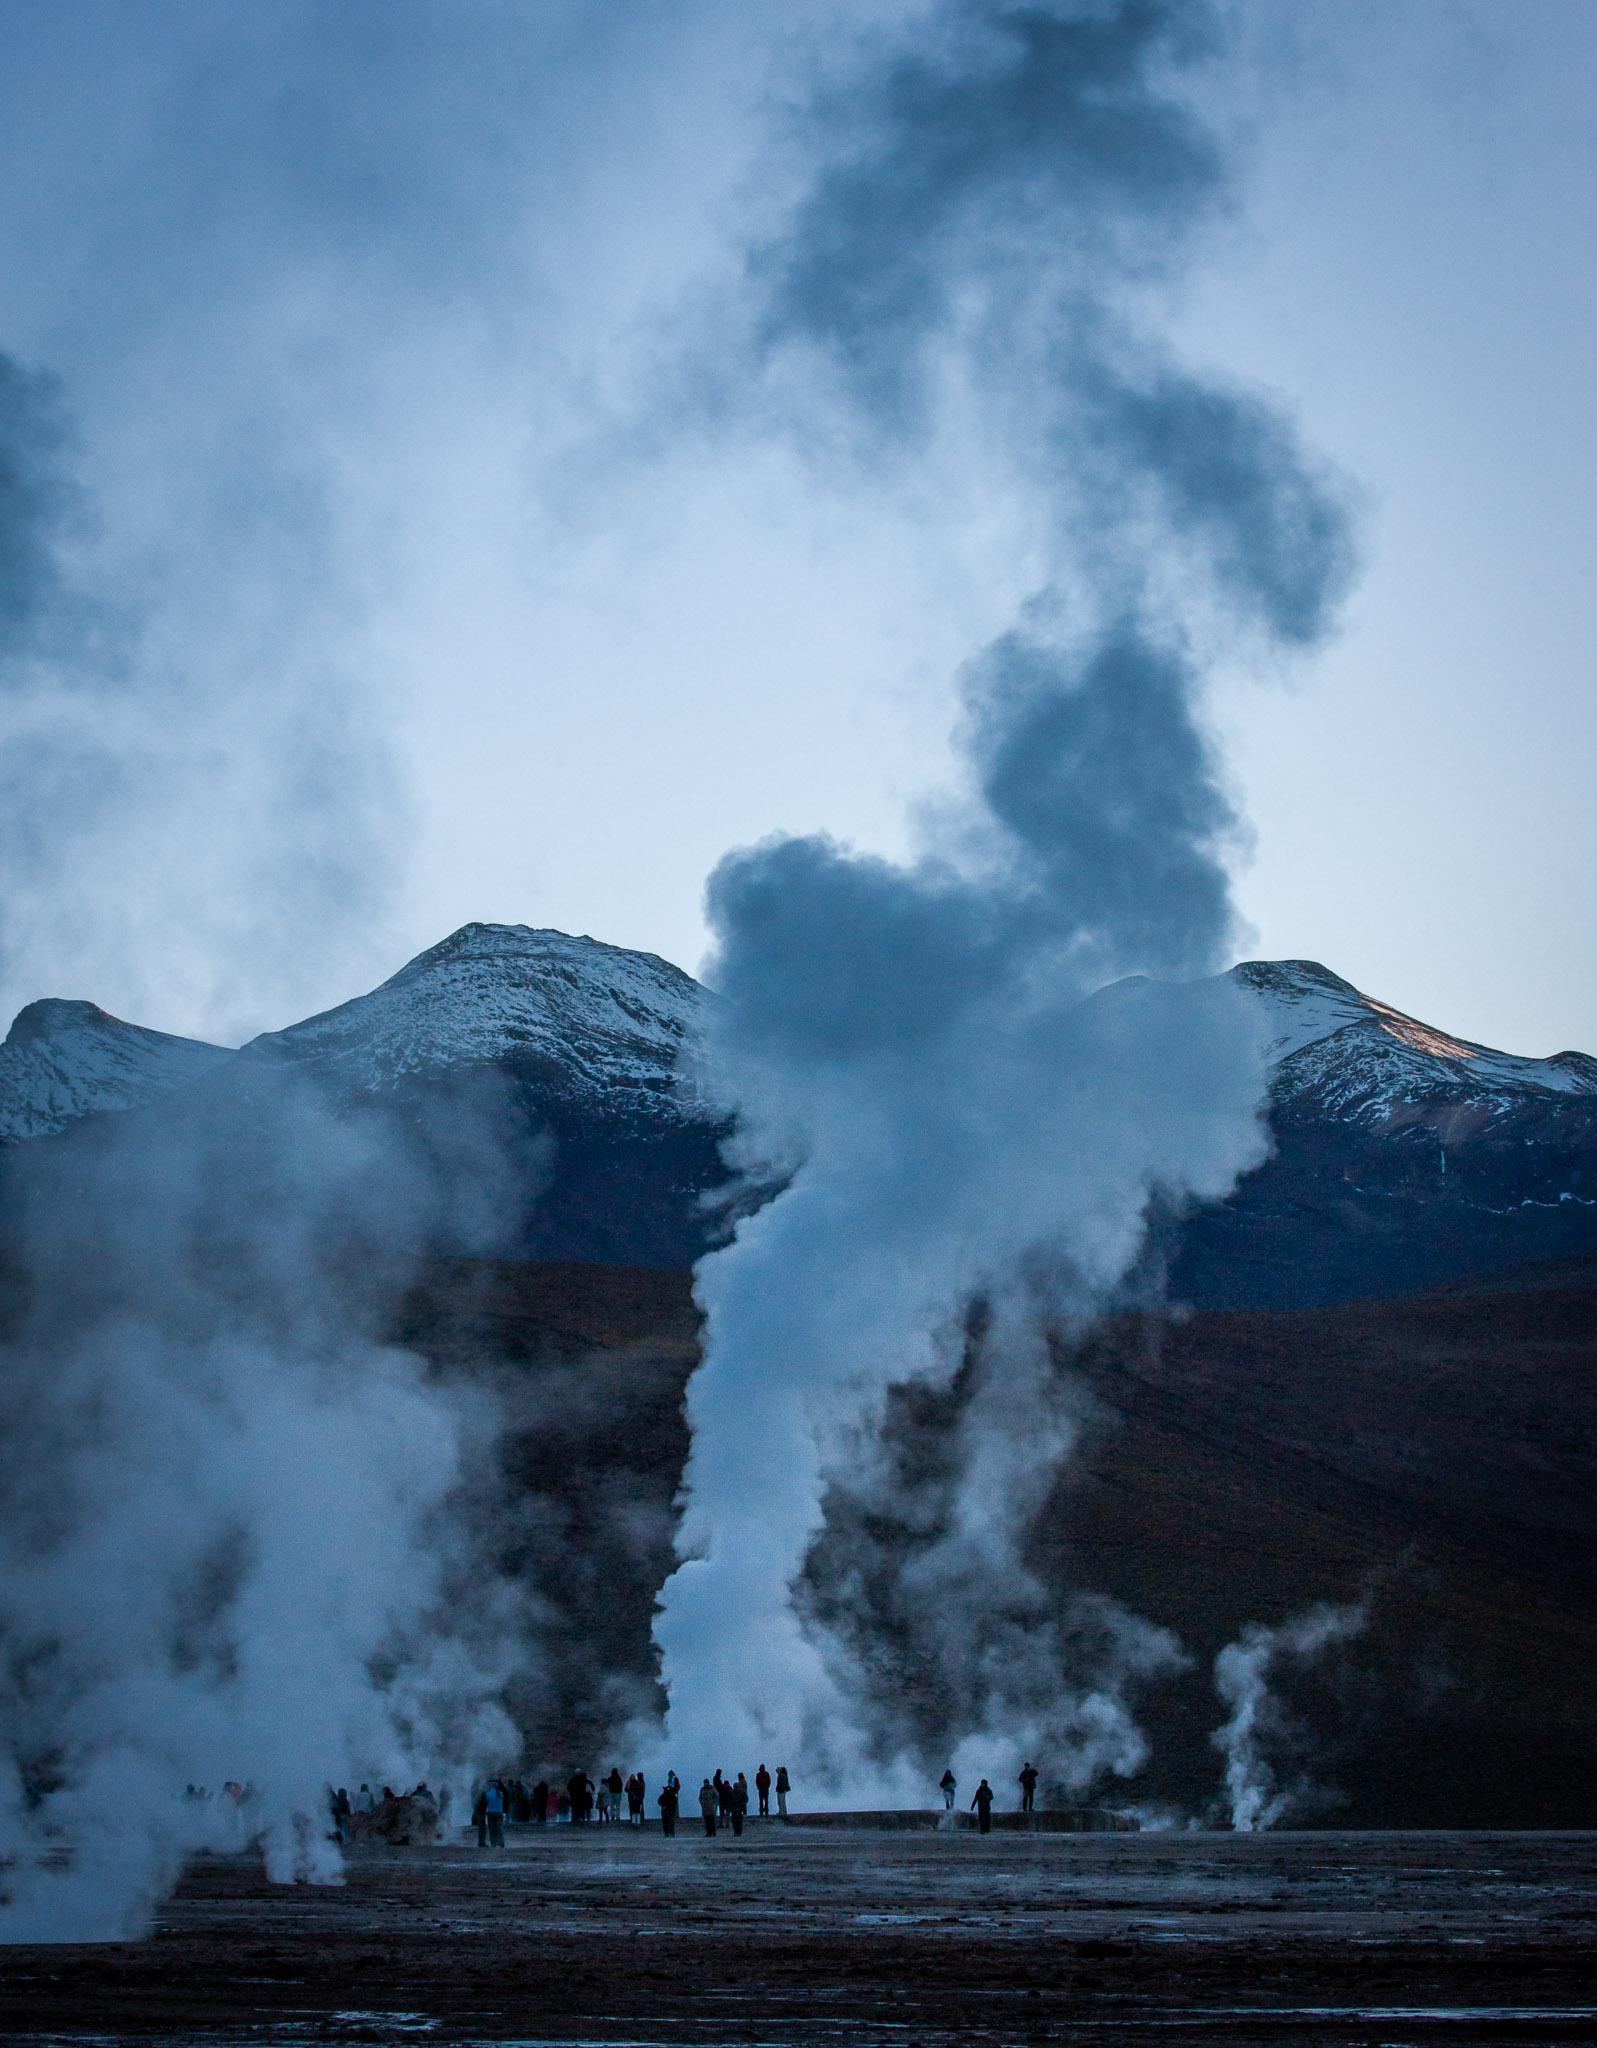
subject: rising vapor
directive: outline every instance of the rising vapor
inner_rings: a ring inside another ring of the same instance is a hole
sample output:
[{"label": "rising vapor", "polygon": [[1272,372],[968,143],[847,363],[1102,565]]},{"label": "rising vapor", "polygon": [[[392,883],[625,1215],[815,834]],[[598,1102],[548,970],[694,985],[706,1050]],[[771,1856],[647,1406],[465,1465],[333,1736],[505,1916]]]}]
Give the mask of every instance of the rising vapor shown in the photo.
[{"label": "rising vapor", "polygon": [[[1263,1154],[1261,1069],[1249,1013],[1220,994],[1196,1011],[1145,980],[1093,995],[1116,977],[1192,978],[1219,967],[1233,929],[1225,864],[1239,829],[1200,713],[1204,677],[1221,651],[1301,651],[1327,633],[1352,565],[1340,496],[1272,404],[1183,366],[1160,337],[1161,305],[1228,191],[1223,150],[1191,109],[1190,79],[1219,42],[1208,10],[1154,0],[1085,4],[942,6],[896,34],[869,36],[797,120],[813,169],[787,216],[748,252],[742,340],[699,379],[723,431],[776,430],[836,472],[910,474],[956,444],[1019,507],[1037,584],[1013,625],[965,665],[959,742],[967,785],[905,866],[861,855],[825,838],[780,838],[725,858],[709,882],[723,1074],[743,1113],[742,1161],[785,1164],[791,1184],[698,1271],[710,1337],[688,1399],[694,1434],[680,1556],[660,1617],[672,1755],[710,1763],[774,1751],[861,1798],[907,1792],[963,1741],[997,1764],[1035,1744],[1074,1791],[1143,1761],[1129,1696],[1183,1654],[1170,1637],[1088,1595],[1055,1613],[1024,1565],[1025,1526],[1072,1441],[1071,1394],[1058,1362],[1143,1252],[1149,1209],[1220,1197]],[[801,1586],[828,1484],[872,1438],[888,1389],[917,1382],[958,1391],[958,1458],[937,1484],[898,1492],[888,1459],[848,1487],[894,1491],[894,1513],[922,1531],[895,1583],[824,1627]],[[869,1676],[890,1653],[898,1682],[885,1690]]]},{"label": "rising vapor", "polygon": [[[106,1119],[10,1161],[4,1179],[0,1520],[0,1941],[125,1939],[142,1933],[189,1851],[259,1835],[272,1878],[339,1882],[323,1781],[438,1785],[514,1754],[518,1742],[499,1702],[520,1658],[531,1594],[500,1582],[475,1544],[463,1481],[488,1468],[497,1418],[480,1395],[430,1379],[420,1361],[382,1341],[384,1307],[450,1216],[450,1190],[381,1118],[337,1118],[310,1088],[265,1061],[210,1077],[173,1101]],[[218,1833],[216,1794],[228,1780],[254,1787],[240,1833]],[[180,1797],[186,1782],[207,1787],[212,1803]]]},{"label": "rising vapor", "polygon": [[1251,1623],[1217,1654],[1214,1670],[1216,1689],[1231,1713],[1211,1739],[1224,1758],[1225,1807],[1233,1830],[1245,1832],[1269,1829],[1291,1812],[1310,1809],[1326,1795],[1300,1770],[1286,1786],[1279,1782],[1278,1755],[1292,1752],[1297,1729],[1270,1682],[1283,1664],[1306,1667],[1334,1646],[1358,1636],[1368,1622],[1368,1600],[1339,1606],[1322,1603],[1275,1626]]}]

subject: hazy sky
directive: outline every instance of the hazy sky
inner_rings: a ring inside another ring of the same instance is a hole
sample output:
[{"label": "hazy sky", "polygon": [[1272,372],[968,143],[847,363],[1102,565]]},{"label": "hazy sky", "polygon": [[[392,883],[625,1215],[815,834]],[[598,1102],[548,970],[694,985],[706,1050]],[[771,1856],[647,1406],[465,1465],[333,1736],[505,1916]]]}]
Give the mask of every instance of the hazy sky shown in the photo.
[{"label": "hazy sky", "polygon": [[[915,17],[905,3],[409,0],[110,0],[45,8],[0,5],[0,343],[0,429],[25,451],[23,487],[0,499],[0,549],[42,533],[0,690],[0,996],[79,995],[161,1027],[237,1039],[356,993],[468,918],[547,924],[699,962],[703,879],[726,848],[785,828],[898,852],[957,771],[948,745],[958,666],[1007,622],[1032,581],[1026,525],[984,448],[950,439],[914,471],[869,482],[762,431],[758,407],[716,387],[717,340],[739,317],[742,254],[804,178],[808,87],[874,21]],[[1194,86],[1233,139],[1235,204],[1173,320],[1192,358],[1269,389],[1358,496],[1364,568],[1338,641],[1287,677],[1221,666],[1211,704],[1255,838],[1237,889],[1260,955],[1313,955],[1378,995],[1450,1029],[1528,1053],[1597,1046],[1597,979],[1585,900],[1597,726],[1586,623],[1594,550],[1593,231],[1597,226],[1597,13],[1586,0],[1249,0],[1224,10],[1231,40]]]}]

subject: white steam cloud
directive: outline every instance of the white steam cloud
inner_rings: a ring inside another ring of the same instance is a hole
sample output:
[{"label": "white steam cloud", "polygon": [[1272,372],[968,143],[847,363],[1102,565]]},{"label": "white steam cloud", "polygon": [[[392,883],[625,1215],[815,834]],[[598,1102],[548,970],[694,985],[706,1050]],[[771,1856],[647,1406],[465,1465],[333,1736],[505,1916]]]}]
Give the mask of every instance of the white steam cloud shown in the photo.
[{"label": "white steam cloud", "polygon": [[1143,1757],[1127,1696],[1182,1654],[1168,1637],[1098,1602],[1053,1610],[1023,1561],[1025,1524],[1071,1438],[1058,1358],[1140,1257],[1150,1209],[1221,1196],[1262,1154],[1262,1074],[1251,1017],[1223,993],[1177,1005],[1157,981],[1212,972],[1232,931],[1225,863],[1236,829],[1198,709],[1206,663],[1221,646],[1300,650],[1326,632],[1351,564],[1341,504],[1271,405],[1177,364],[1157,333],[1157,303],[1226,191],[1222,154],[1182,96],[1182,73],[1212,49],[1213,18],[1191,5],[1053,3],[1039,8],[944,5],[900,37],[872,38],[796,123],[815,166],[806,191],[749,257],[742,344],[719,349],[699,375],[712,425],[770,424],[848,475],[948,476],[967,455],[1015,507],[1038,584],[1016,625],[970,662],[963,677],[965,794],[928,827],[922,857],[899,867],[818,838],[782,838],[725,859],[709,884],[723,1075],[744,1116],[743,1158],[786,1163],[790,1185],[699,1270],[709,1349],[688,1396],[694,1433],[681,1552],[660,1619],[672,1754],[693,1767],[774,1752],[844,1795],[922,1797],[932,1756],[871,1698],[868,1649],[822,1627],[794,1593],[823,1520],[825,1487],[895,1386],[948,1384],[961,1359],[949,1337],[981,1299],[991,1312],[941,1524],[894,1589],[903,1693],[947,1692],[950,1669],[968,1672],[941,1719],[944,1739],[1001,1763],[1035,1744],[1044,1774],[1078,1789]]},{"label": "white steam cloud", "polygon": [[[0,1423],[7,1449],[0,1489],[0,1769],[0,1940],[117,1940],[141,1933],[188,1850],[259,1832],[272,1878],[338,1881],[324,1781],[410,1784],[513,1754],[517,1741],[497,1702],[518,1642],[523,1600],[481,1568],[455,1500],[465,1469],[482,1465],[495,1419],[379,1338],[380,1306],[433,1226],[437,1191],[381,1125],[339,1123],[299,1084],[262,1071],[195,1095],[185,1111],[133,1112],[13,1164],[6,1177],[8,1334],[0,1353]],[[254,1788],[228,1837],[215,1796],[229,1779]],[[209,1803],[181,1796],[190,1782],[209,1789]]]},{"label": "white steam cloud", "polygon": [[1269,1829],[1292,1811],[1313,1804],[1318,1792],[1302,1772],[1283,1787],[1268,1750],[1291,1749],[1294,1735],[1291,1719],[1270,1683],[1272,1671],[1283,1661],[1306,1665],[1332,1646],[1360,1635],[1368,1617],[1367,1602],[1338,1606],[1323,1603],[1275,1627],[1249,1622],[1236,1642],[1226,1645],[1215,1658],[1215,1684],[1221,1698],[1231,1709],[1230,1717],[1210,1738],[1225,1758],[1225,1795],[1232,1827],[1239,1832]]}]

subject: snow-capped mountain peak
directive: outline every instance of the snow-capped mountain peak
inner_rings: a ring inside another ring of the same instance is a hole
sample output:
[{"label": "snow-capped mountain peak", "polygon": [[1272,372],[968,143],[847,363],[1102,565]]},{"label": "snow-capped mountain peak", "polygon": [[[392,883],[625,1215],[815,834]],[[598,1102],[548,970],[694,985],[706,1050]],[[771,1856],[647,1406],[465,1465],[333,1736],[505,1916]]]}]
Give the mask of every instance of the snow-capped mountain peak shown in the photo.
[{"label": "snow-capped mountain peak", "polygon": [[1319,1108],[1369,1124],[1404,1119],[1419,1105],[1443,1098],[1467,1102],[1489,1117],[1535,1097],[1597,1095],[1597,1058],[1571,1051],[1540,1059],[1512,1055],[1447,1034],[1365,994],[1315,961],[1244,962],[1230,971],[1230,979],[1253,992],[1263,1005],[1267,1056],[1277,1102],[1312,1093]]},{"label": "snow-capped mountain peak", "polygon": [[544,1068],[574,1099],[596,1099],[621,1092],[669,1098],[677,1085],[679,1055],[699,1036],[706,993],[690,976],[659,957],[552,930],[473,922],[418,956],[374,991],[311,1019],[251,1041],[244,1053],[310,1065],[341,1090],[382,1092],[411,1079],[455,1068],[504,1061]]},{"label": "snow-capped mountain peak", "polygon": [[87,1115],[128,1108],[168,1093],[235,1056],[228,1049],[126,1023],[84,1000],[44,999],[28,1004],[16,1017],[0,1050],[0,1143],[49,1135]]}]

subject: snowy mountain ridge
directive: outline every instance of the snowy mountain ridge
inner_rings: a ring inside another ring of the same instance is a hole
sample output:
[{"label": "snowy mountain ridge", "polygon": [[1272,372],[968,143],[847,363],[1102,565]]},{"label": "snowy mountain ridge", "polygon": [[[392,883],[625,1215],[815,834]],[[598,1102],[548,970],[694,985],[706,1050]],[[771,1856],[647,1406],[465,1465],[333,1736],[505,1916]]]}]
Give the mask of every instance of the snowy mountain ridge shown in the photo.
[{"label": "snowy mountain ridge", "polygon": [[[328,1083],[341,1095],[394,1093],[408,1083],[461,1068],[510,1062],[569,1102],[601,1114],[607,1105],[656,1123],[682,1124],[714,1115],[694,1081],[710,991],[660,957],[550,930],[473,922],[416,957],[372,992],[279,1031],[262,1034],[238,1052],[128,1024],[85,1002],[44,1000],[25,1007],[0,1050],[0,1144],[53,1134],[85,1115],[134,1106],[170,1093],[233,1059],[283,1061]],[[1384,1131],[1434,1116],[1444,1104],[1452,1121],[1480,1129],[1515,1108],[1597,1096],[1597,1058],[1568,1051],[1546,1059],[1521,1058],[1453,1037],[1370,997],[1314,961],[1253,961],[1217,977],[1246,991],[1261,1005],[1261,1039],[1276,1105]]]},{"label": "snowy mountain ridge", "polygon": [[262,1034],[242,1049],[244,1057],[272,1057],[310,1068],[350,1092],[386,1092],[417,1076],[510,1059],[543,1068],[575,1100],[596,1102],[619,1093],[653,1097],[661,1112],[683,1116],[699,1113],[681,1055],[698,1047],[707,992],[683,971],[656,956],[550,930],[474,922],[415,958],[373,992],[278,1032]]},{"label": "snowy mountain ridge", "polygon": [[128,1108],[170,1093],[234,1057],[227,1049],[125,1023],[85,1000],[45,999],[28,1004],[17,1016],[0,1050],[0,1143],[52,1135],[89,1114]]},{"label": "snowy mountain ridge", "polygon": [[1597,1096],[1597,1058],[1568,1050],[1546,1058],[1520,1057],[1453,1037],[1363,993],[1315,961],[1243,962],[1224,977],[1251,991],[1264,1005],[1267,1034],[1264,1051],[1277,1106],[1295,1105],[1374,1128],[1392,1128],[1431,1116],[1444,1103],[1476,1129],[1540,1099]]}]

